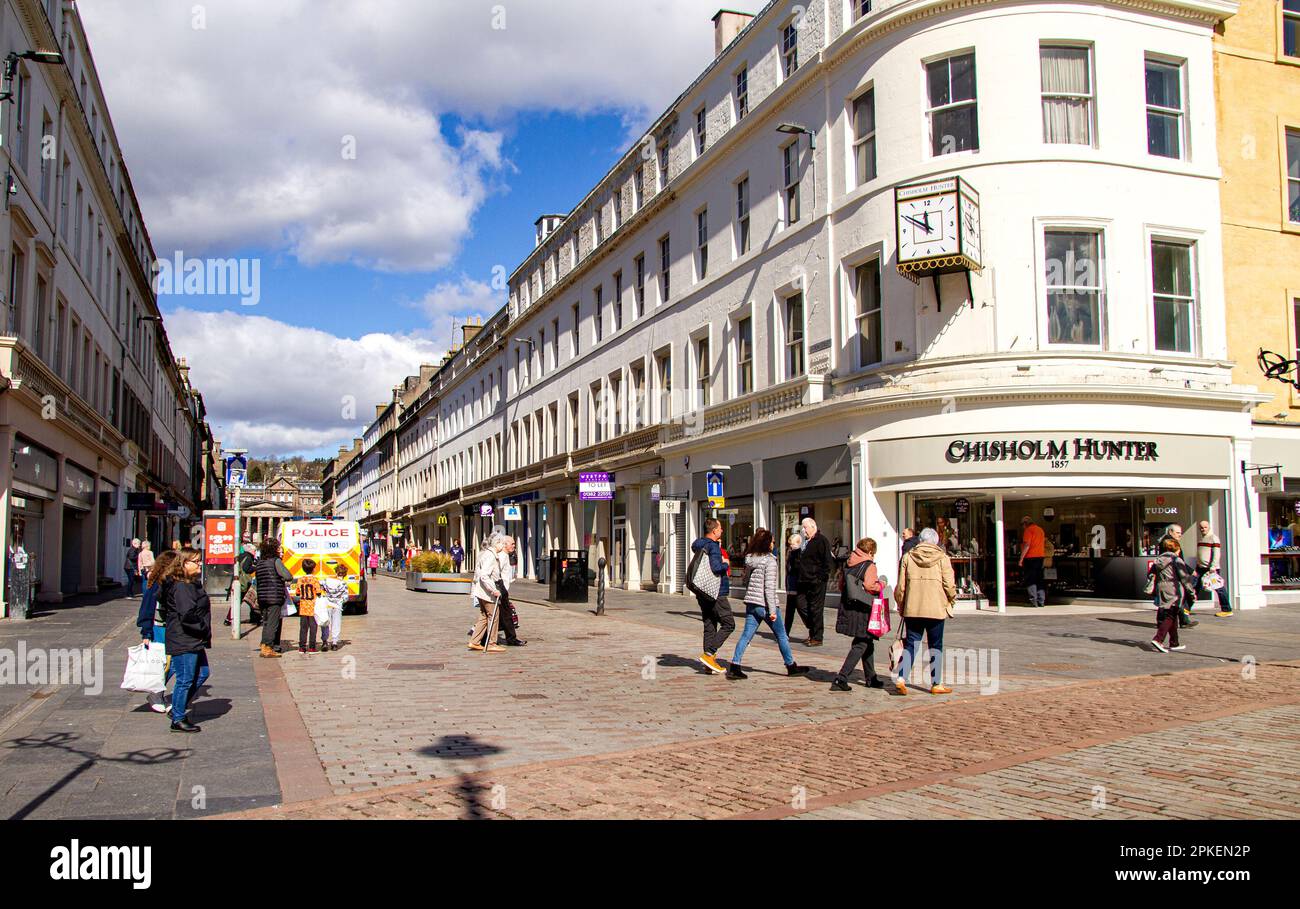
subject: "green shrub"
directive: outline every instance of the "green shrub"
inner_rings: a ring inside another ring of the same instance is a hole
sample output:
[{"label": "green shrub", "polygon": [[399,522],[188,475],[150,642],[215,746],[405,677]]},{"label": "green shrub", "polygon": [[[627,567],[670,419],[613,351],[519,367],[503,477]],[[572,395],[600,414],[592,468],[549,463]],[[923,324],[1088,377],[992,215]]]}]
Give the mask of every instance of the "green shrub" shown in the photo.
[{"label": "green shrub", "polygon": [[416,555],[411,564],[412,570],[424,573],[447,574],[453,573],[454,568],[452,560],[449,555],[430,552],[423,552]]}]

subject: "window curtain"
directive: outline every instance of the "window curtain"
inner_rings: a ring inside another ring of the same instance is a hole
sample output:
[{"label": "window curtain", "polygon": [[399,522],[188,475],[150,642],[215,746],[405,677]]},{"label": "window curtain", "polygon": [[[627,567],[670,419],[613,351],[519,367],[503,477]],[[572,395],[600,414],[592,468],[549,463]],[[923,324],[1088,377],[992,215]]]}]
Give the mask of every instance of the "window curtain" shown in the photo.
[{"label": "window curtain", "polygon": [[1086,48],[1042,48],[1040,57],[1045,141],[1050,143],[1091,144],[1090,127],[1090,97],[1059,97],[1060,94],[1090,96],[1088,53]]}]

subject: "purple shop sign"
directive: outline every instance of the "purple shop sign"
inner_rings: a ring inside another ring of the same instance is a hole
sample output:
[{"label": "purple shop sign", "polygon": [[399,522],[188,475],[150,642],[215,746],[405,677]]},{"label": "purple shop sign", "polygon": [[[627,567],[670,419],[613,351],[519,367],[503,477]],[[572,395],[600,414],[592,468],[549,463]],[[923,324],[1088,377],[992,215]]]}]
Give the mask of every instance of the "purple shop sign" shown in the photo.
[{"label": "purple shop sign", "polygon": [[579,476],[579,497],[581,501],[611,501],[614,496],[613,476],[607,472],[582,472]]}]

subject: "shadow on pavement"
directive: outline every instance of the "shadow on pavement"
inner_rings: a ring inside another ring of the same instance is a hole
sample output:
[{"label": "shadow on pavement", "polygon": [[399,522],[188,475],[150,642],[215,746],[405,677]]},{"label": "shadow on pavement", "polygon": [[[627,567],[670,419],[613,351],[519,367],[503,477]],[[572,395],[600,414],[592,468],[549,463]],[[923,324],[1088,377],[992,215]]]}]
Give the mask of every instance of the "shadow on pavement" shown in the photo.
[{"label": "shadow on pavement", "polygon": [[689,658],[674,654],[662,654],[656,661],[656,665],[667,668],[691,668],[699,675],[713,675],[712,671],[707,668],[696,658]]},{"label": "shadow on pavement", "polygon": [[471,735],[448,735],[442,737],[432,744],[419,749],[418,753],[423,756],[441,760],[472,761],[474,770],[460,772],[457,790],[466,805],[462,820],[484,820],[488,818],[488,811],[484,806],[484,794],[490,796],[489,806],[495,811],[504,810],[506,793],[503,786],[499,792],[494,785],[484,781],[471,779],[472,775],[486,770],[486,757],[502,753],[505,749],[482,741]]},{"label": "shadow on pavement", "polygon": [[34,799],[10,816],[9,820],[23,820],[60,791],[100,762],[132,764],[151,766],[169,763],[187,758],[193,753],[191,749],[160,748],[128,752],[121,755],[109,757],[73,746],[80,737],[71,733],[54,733],[41,737],[27,737],[4,741],[4,746],[13,749],[51,749],[82,757],[83,761]]}]

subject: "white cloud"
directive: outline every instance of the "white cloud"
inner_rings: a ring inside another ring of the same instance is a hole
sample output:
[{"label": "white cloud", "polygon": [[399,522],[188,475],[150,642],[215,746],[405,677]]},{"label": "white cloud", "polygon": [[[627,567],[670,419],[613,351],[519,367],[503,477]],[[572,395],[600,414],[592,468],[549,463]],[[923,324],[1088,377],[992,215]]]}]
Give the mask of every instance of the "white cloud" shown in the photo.
[{"label": "white cloud", "polygon": [[468,316],[487,318],[498,311],[506,302],[505,291],[495,289],[489,284],[463,275],[457,280],[438,283],[413,305],[426,315],[435,333],[453,319],[462,324]]},{"label": "white cloud", "polygon": [[444,349],[425,338],[375,333],[355,339],[341,338],[316,329],[297,327],[263,317],[230,312],[213,313],[182,309],[167,314],[165,323],[173,351],[190,362],[192,382],[202,392],[214,433],[226,446],[247,447],[256,455],[288,455],[319,451],[349,444],[374,417],[374,404],[390,399],[392,387],[408,375],[418,374],[420,365],[441,362]]},{"label": "white cloud", "polygon": [[[384,270],[436,270],[454,261],[474,214],[509,170],[500,153],[510,114],[518,110],[618,111],[632,124],[660,111],[710,58],[715,0],[659,0],[641,3],[541,0],[435,2],[398,0],[362,4],[349,0],[210,0],[198,7],[173,0],[98,0],[80,6],[130,171],[159,251],[181,248],[195,254],[256,246],[284,249],[306,263],[348,262]],[[495,7],[505,9],[505,29],[493,29]],[[356,159],[344,157],[346,137],[355,137]],[[452,128],[446,114],[479,126]],[[194,10],[202,8],[205,28],[194,29]]]}]

